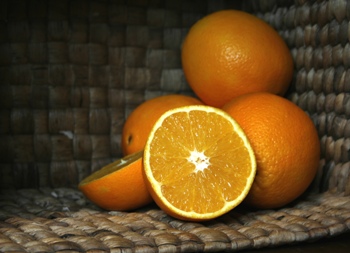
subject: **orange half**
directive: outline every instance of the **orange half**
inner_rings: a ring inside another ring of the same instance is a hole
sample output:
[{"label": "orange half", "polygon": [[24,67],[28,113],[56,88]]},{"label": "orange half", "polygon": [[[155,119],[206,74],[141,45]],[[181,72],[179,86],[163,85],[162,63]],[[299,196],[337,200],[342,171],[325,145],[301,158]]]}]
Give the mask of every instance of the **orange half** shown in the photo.
[{"label": "orange half", "polygon": [[256,171],[256,160],[250,144],[242,129],[230,115],[220,109],[203,105],[193,105],[170,110],[163,114],[155,124],[146,143],[144,153],[144,170],[145,181],[149,191],[158,206],[170,215],[183,220],[207,220],[215,218],[231,210],[242,202],[248,193],[254,179]]},{"label": "orange half", "polygon": [[80,183],[78,187],[84,194],[89,199],[97,205],[108,210],[114,210],[125,211],[139,208],[153,201],[147,189],[143,179],[142,170],[143,165],[142,160],[143,151],[141,151],[127,156],[112,163],[107,165],[84,179]]}]

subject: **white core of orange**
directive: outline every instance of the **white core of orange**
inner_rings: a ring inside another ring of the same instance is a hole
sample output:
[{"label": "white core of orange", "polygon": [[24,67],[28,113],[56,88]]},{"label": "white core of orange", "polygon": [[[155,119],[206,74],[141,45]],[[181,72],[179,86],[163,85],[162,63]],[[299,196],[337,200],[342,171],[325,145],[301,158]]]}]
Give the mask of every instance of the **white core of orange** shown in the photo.
[{"label": "white core of orange", "polygon": [[203,153],[205,152],[200,152],[196,150],[192,151],[188,159],[187,160],[195,165],[195,172],[203,171],[209,167],[210,163],[209,158]]}]

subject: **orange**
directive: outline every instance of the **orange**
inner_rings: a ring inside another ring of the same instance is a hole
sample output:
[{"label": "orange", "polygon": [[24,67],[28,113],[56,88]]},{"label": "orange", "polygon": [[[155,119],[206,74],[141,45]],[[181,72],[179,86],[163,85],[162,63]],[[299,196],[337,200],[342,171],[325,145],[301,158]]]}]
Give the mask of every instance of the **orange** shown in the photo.
[{"label": "orange", "polygon": [[123,127],[121,144],[124,156],[138,151],[143,150],[145,144],[149,133],[151,130],[154,124],[161,115],[168,110],[173,109],[177,107],[183,106],[190,105],[202,104],[202,102],[196,98],[184,95],[176,94],[173,94],[156,97],[146,101],[139,105],[128,117]]},{"label": "orange", "polygon": [[145,185],[142,174],[142,160],[143,152],[141,151],[125,157],[105,166],[84,179],[80,183],[78,187],[84,194],[84,195],[94,203],[102,208],[109,210],[113,210],[124,211],[136,209],[152,202],[152,199]]},{"label": "orange", "polygon": [[270,92],[275,94],[282,95],[286,92],[291,81],[293,72],[293,60],[290,51],[281,36],[270,26],[260,19],[250,14],[236,10],[224,10],[210,14],[196,22],[189,31],[184,41],[182,49],[182,64],[186,80],[196,94],[205,104],[217,107],[221,107],[234,97],[248,93],[262,91]]},{"label": "orange", "polygon": [[229,211],[241,203],[251,187],[256,171],[256,166],[254,154],[246,137],[239,125],[226,113],[219,109],[202,105],[194,105],[177,108],[169,111],[162,115],[154,126],[147,141],[144,152],[144,175],[147,187],[153,198],[160,208],[170,215],[179,219],[199,221],[213,219]]},{"label": "orange", "polygon": [[257,164],[257,174],[254,182],[245,202],[257,208],[279,208],[291,202],[301,195],[308,187],[314,178],[318,168],[320,157],[320,143],[317,131],[312,121],[306,113],[299,107],[288,100],[279,96],[268,93],[252,93],[235,98],[222,108],[231,115],[240,125],[249,139],[255,153]]}]

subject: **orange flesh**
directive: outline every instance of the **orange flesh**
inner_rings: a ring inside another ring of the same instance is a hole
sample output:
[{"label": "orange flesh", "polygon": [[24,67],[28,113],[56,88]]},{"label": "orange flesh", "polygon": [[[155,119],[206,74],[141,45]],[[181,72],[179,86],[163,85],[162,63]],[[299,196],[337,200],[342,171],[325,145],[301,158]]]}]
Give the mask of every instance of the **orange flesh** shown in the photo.
[{"label": "orange flesh", "polygon": [[[225,207],[228,202],[236,201],[246,190],[246,186],[254,173],[251,155],[241,137],[233,129],[233,125],[228,121],[223,121],[221,116],[214,113],[209,113],[202,111],[195,111],[195,116],[190,112],[180,112],[165,119],[161,127],[157,129],[153,140],[150,146],[150,162],[154,179],[159,183],[163,197],[175,207],[184,211],[202,214],[215,212]],[[202,125],[209,120],[210,124]],[[166,174],[163,168],[167,168]]]},{"label": "orange flesh", "polygon": [[127,167],[138,159],[142,157],[143,153],[142,151],[141,151],[125,157],[124,159],[120,159],[114,162],[107,165],[99,170],[96,171],[89,176],[82,180],[79,185],[81,186],[83,185],[99,179],[112,173]]}]

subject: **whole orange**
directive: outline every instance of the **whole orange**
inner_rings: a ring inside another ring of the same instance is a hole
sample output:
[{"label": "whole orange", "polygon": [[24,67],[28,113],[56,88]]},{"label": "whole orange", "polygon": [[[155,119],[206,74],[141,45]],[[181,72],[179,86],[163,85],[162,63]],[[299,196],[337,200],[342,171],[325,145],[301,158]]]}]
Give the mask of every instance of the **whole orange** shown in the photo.
[{"label": "whole orange", "polygon": [[243,95],[232,100],[223,107],[240,125],[247,136],[251,144],[255,154],[257,162],[257,173],[254,182],[245,202],[255,207],[262,208],[276,208],[284,206],[299,197],[308,187],[314,178],[318,169],[320,157],[320,143],[316,128],[309,116],[300,108],[285,98],[269,93],[260,92]]},{"label": "whole orange", "polygon": [[138,151],[143,150],[149,134],[153,126],[160,116],[168,110],[183,106],[190,105],[195,105],[204,104],[198,99],[190,96],[178,94],[173,94],[169,95],[165,95],[153,98],[146,101],[141,104],[133,110],[126,120],[125,125],[124,123],[122,134],[122,138],[121,142],[123,154],[126,155],[137,152]]},{"label": "whole orange", "polygon": [[182,65],[186,79],[192,89],[205,104],[213,106],[220,107],[236,96],[252,92],[265,91],[280,95],[285,93],[291,81],[293,73],[293,60],[290,51],[281,36],[269,25],[260,19],[250,14],[236,10],[223,10],[208,15],[198,21],[192,26],[185,39],[182,48]]}]

